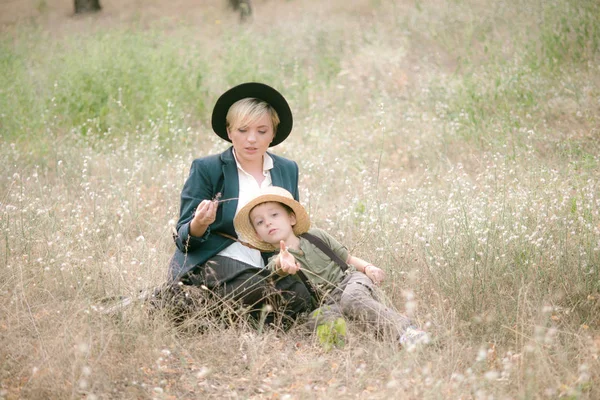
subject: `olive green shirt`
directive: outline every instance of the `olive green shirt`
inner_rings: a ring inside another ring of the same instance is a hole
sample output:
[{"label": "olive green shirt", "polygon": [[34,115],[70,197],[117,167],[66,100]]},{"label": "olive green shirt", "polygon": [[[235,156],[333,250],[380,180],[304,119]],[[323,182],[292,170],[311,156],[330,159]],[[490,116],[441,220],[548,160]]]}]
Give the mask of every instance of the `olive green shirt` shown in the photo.
[{"label": "olive green shirt", "polygon": [[[342,270],[340,266],[332,260],[323,252],[303,237],[300,237],[300,250],[289,249],[289,252],[293,255],[308,279],[314,286],[319,287],[323,290],[328,291],[343,281],[346,275]],[[349,254],[347,248],[341,244],[329,234],[320,229],[313,228],[307,232],[323,240],[342,260],[347,261]],[[267,267],[271,270],[275,269],[275,261],[276,255],[269,260]],[[348,269],[348,273],[356,270],[351,264]]]}]

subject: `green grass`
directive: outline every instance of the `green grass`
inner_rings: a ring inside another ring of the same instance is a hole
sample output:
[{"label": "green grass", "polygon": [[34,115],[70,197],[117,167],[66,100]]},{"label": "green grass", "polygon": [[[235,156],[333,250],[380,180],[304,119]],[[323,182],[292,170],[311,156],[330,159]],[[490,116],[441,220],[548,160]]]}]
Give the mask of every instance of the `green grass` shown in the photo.
[{"label": "green grass", "polygon": [[[453,8],[444,9],[441,20],[432,22],[429,28],[417,33],[437,42],[457,59],[456,72],[452,79],[439,82],[432,92],[432,101],[440,101],[441,97],[449,104],[445,116],[453,119],[457,125],[455,131],[461,138],[487,149],[514,144],[522,146],[524,142],[519,130],[530,124],[528,120],[543,118],[552,113],[546,108],[548,102],[557,95],[557,82],[561,87],[573,74],[581,73],[595,76],[594,66],[599,58],[600,31],[598,25],[599,5],[595,1],[538,3],[513,1],[498,3],[492,6],[472,9],[469,2],[456,3],[464,12],[457,16]],[[583,89],[584,80],[570,83],[560,95],[570,97]],[[585,109],[585,99],[574,98],[575,103]]]},{"label": "green grass", "polygon": [[[383,2],[360,0],[353,2],[258,2],[254,23],[242,26],[209,14],[195,25],[184,19],[153,24],[139,15],[133,22],[107,25],[105,20],[66,19],[60,34],[41,17],[37,28],[24,23],[0,35],[0,269],[0,357],[5,361],[0,378],[0,398],[149,397],[333,398],[343,396],[372,398],[598,398],[600,317],[599,113],[599,5],[595,1]],[[170,231],[179,211],[179,194],[193,158],[222,151],[227,145],[211,133],[209,121],[213,102],[224,89],[244,80],[265,81],[283,91],[296,117],[292,136],[272,151],[299,162],[301,198],[315,226],[328,230],[357,255],[383,268],[388,276],[382,288],[387,302],[412,316],[434,339],[433,345],[417,353],[399,352],[395,344],[361,331],[356,324],[348,323],[344,348],[323,349],[315,335],[254,330],[245,325],[226,329],[208,324],[202,335],[174,327],[162,313],[151,318],[141,305],[111,319],[96,312],[101,297],[132,294],[163,282],[173,247]],[[54,5],[48,0],[44,12],[52,14]]]},{"label": "green grass", "polygon": [[115,135],[120,136],[140,130],[150,130],[152,122],[166,120],[166,127],[159,133],[166,136],[173,124],[180,126],[188,114],[206,115],[204,100],[206,93],[204,81],[207,71],[201,48],[180,46],[178,38],[161,38],[157,33],[117,30],[108,32],[99,32],[89,36],[69,38],[57,43],[39,33],[31,32],[35,45],[25,42],[5,45],[6,80],[12,82],[12,96],[5,99],[8,109],[13,110],[7,119],[7,128],[3,133],[9,138],[37,137],[41,133],[30,129],[43,130],[49,126],[63,132],[74,129],[81,135]]}]

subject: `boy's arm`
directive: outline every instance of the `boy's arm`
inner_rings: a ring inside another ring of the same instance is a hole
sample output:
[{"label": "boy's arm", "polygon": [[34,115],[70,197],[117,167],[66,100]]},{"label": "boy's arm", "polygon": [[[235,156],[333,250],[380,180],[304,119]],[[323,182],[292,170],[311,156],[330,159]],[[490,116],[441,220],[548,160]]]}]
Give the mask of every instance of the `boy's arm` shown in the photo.
[{"label": "boy's arm", "polygon": [[319,229],[310,230],[311,232],[325,241],[330,248],[342,259],[346,256],[346,263],[354,266],[358,271],[363,273],[369,277],[376,285],[380,284],[385,278],[385,273],[379,268],[367,261],[351,255],[343,245],[326,232]]},{"label": "boy's arm", "polygon": [[385,272],[367,261],[349,254],[348,258],[346,262],[354,266],[358,271],[363,273],[369,277],[377,286],[385,279]]}]

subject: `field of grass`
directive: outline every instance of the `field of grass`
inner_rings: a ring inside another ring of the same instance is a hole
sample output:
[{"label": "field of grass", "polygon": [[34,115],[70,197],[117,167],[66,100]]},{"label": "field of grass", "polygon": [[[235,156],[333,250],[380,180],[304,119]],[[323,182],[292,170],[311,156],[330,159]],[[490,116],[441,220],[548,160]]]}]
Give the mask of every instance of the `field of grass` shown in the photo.
[{"label": "field of grass", "polygon": [[[278,399],[347,398],[382,399],[595,399],[600,397],[600,6],[596,0],[418,0],[380,1],[256,0],[254,20],[240,27],[236,16],[219,1],[107,1],[101,15],[73,18],[62,1],[19,2],[20,18],[6,18],[11,2],[0,4],[0,245],[0,399],[139,399],[228,398]],[[301,198],[315,224],[342,240],[355,254],[383,268],[388,276],[382,288],[388,302],[411,316],[434,337],[434,344],[414,352],[399,350],[395,343],[375,339],[351,324],[346,348],[325,351],[312,336],[296,330],[258,332],[243,324],[226,329],[216,324],[203,332],[175,327],[164,314],[150,315],[143,303],[110,317],[99,312],[100,300],[109,296],[130,295],[163,282],[174,246],[170,231],[178,217],[180,191],[193,158],[224,150],[228,146],[210,131],[210,112],[218,94],[231,86],[251,79],[271,84],[286,95],[296,118],[291,137],[272,151],[299,162]]]}]

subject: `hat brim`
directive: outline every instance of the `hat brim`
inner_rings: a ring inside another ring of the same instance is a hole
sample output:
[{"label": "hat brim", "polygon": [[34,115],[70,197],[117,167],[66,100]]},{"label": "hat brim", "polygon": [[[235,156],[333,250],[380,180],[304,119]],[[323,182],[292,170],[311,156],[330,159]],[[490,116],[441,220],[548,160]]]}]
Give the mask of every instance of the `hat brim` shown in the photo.
[{"label": "hat brim", "polygon": [[293,199],[275,194],[265,194],[257,197],[245,205],[237,214],[234,219],[234,226],[236,231],[244,237],[248,243],[262,251],[274,251],[279,249],[280,246],[271,244],[260,239],[251,223],[249,215],[253,208],[260,204],[268,202],[277,202],[285,204],[293,210],[296,218],[296,223],[293,228],[294,234],[297,236],[307,232],[310,228],[310,219],[305,209],[300,203]]},{"label": "hat brim", "polygon": [[241,84],[230,89],[221,95],[214,106],[211,121],[213,130],[218,136],[227,141],[231,142],[228,136],[226,124],[226,117],[230,107],[236,102],[245,98],[256,98],[265,101],[274,108],[278,115],[280,122],[273,140],[270,145],[272,147],[284,141],[290,135],[293,125],[293,117],[289,105],[283,96],[275,89],[265,84],[254,82],[250,82]]}]

